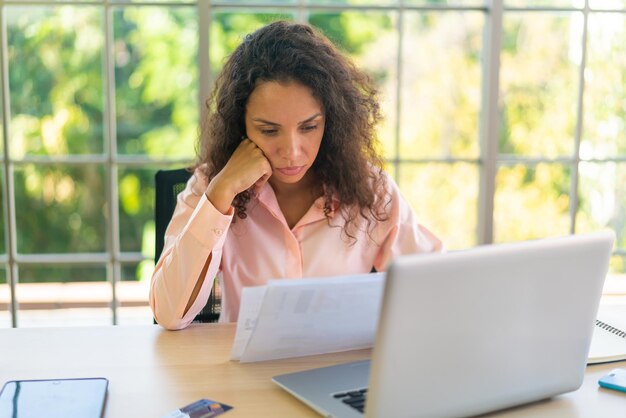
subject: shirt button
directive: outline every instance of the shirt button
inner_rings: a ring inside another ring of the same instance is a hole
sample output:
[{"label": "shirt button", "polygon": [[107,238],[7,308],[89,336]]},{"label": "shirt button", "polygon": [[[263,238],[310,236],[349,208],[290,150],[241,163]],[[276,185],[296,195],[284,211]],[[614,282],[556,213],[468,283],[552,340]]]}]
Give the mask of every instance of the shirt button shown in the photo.
[{"label": "shirt button", "polygon": [[213,232],[217,237],[218,235],[218,237],[222,235],[223,231],[222,229],[215,228],[211,230],[213,231]]}]

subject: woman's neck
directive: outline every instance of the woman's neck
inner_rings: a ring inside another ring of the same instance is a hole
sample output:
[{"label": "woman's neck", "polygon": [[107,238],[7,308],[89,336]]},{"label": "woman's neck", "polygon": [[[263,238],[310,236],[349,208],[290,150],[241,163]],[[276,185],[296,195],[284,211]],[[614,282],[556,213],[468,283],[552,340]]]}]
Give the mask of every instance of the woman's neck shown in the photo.
[{"label": "woman's neck", "polygon": [[273,182],[270,177],[269,182],[273,189],[279,206],[290,229],[294,228],[297,223],[307,212],[318,197],[322,195],[323,191],[321,186],[316,180],[316,176],[307,174],[303,179],[297,183],[292,184],[277,182]]},{"label": "woman's neck", "polygon": [[309,171],[298,183],[286,183],[275,181],[270,177],[268,181],[272,187],[277,197],[296,196],[302,196],[302,194],[309,194],[316,197],[320,196],[322,193],[322,188],[313,172]]}]

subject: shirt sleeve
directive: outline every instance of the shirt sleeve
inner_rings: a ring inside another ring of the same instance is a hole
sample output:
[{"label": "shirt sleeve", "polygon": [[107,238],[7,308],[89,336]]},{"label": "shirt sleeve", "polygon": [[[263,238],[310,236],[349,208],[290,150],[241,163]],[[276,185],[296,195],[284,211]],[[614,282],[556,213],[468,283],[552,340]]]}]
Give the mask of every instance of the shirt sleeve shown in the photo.
[{"label": "shirt sleeve", "polygon": [[[156,321],[165,328],[175,330],[184,328],[189,325],[200,310],[205,306],[211,291],[213,279],[219,270],[223,245],[229,229],[234,211],[232,207],[227,215],[223,214],[212,205],[205,193],[207,185],[206,177],[197,170],[188,182],[184,191],[177,196],[177,203],[172,218],[166,230],[164,249],[155,267],[151,282],[150,293],[150,305]],[[210,261],[202,286],[193,304],[185,315],[184,312],[194,289],[209,257]]]},{"label": "shirt sleeve", "polygon": [[418,253],[437,252],[443,252],[444,248],[441,240],[427,228],[419,223],[413,210],[401,194],[397,185],[391,177],[387,176],[387,186],[390,200],[387,220],[381,223],[379,227],[379,233],[382,243],[374,263],[374,268],[378,271],[385,271],[389,263],[395,258],[401,255]]}]

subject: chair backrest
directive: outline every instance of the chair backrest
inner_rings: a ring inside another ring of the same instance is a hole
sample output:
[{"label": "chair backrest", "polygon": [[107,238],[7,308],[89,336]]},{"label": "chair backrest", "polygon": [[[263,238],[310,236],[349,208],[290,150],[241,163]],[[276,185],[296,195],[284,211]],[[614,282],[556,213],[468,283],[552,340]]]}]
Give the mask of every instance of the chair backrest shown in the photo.
[{"label": "chair backrest", "polygon": [[[190,170],[183,168],[184,169],[166,170],[158,170],[155,176],[155,231],[156,235],[155,244],[155,263],[159,259],[164,247],[165,232],[173,214],[177,200],[177,196],[185,187],[188,180],[192,174]],[[221,293],[216,279],[214,279],[213,288],[206,305],[195,318],[193,322],[217,322],[221,311]]]}]

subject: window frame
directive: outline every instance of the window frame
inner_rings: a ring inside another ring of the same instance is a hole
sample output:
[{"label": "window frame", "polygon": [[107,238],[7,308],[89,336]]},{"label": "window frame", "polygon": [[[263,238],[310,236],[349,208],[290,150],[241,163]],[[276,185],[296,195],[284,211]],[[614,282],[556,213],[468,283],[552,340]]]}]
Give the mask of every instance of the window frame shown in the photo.
[{"label": "window frame", "polygon": [[[613,10],[591,10],[588,0],[580,7],[508,7],[505,0],[485,0],[482,5],[467,6],[457,5],[420,5],[401,0],[378,5],[316,4],[303,0],[295,0],[287,4],[279,1],[243,2],[220,0],[172,1],[88,0],[0,0],[0,81],[2,85],[2,112],[4,144],[2,159],[4,197],[3,195],[6,254],[0,254],[0,267],[6,268],[6,276],[10,289],[12,327],[18,327],[18,302],[16,296],[19,266],[48,264],[71,265],[106,265],[106,279],[112,287],[112,324],[118,324],[118,300],[115,286],[122,280],[122,265],[129,263],[137,263],[149,259],[138,252],[124,252],[120,250],[118,172],[120,168],[133,167],[184,165],[192,162],[184,159],[152,158],[136,155],[119,155],[117,151],[117,135],[115,97],[115,75],[113,59],[113,11],[125,7],[184,7],[197,9],[198,29],[198,75],[198,101],[200,120],[204,110],[204,101],[209,95],[212,83],[210,67],[210,44],[209,39],[212,13],[225,9],[279,9],[293,12],[297,21],[306,22],[309,11],[388,10],[397,12],[398,20],[396,30],[398,34],[396,97],[395,156],[387,161],[395,178],[399,180],[403,164],[455,163],[466,162],[477,165],[479,172],[479,186],[476,240],[478,244],[489,244],[493,242],[495,179],[499,166],[519,164],[530,166],[540,163],[563,163],[571,168],[572,174],[569,194],[570,233],[575,233],[578,207],[578,179],[584,104],[584,74],[587,57],[587,29],[589,14],[595,12],[626,12]],[[61,157],[28,157],[13,159],[10,152],[10,96],[8,76],[9,68],[5,6],[33,6],[87,5],[101,7],[104,11],[102,28],[105,38],[103,58],[104,101],[104,153],[99,155],[69,155]],[[479,137],[480,155],[476,158],[415,159],[400,155],[400,124],[403,45],[403,17],[407,11],[479,11],[485,14],[485,23],[482,50]],[[550,12],[561,11],[582,13],[584,21],[581,64],[579,74],[574,154],[569,158],[529,158],[498,155],[500,82],[499,78],[503,20],[505,13],[522,11]],[[24,164],[48,164],[52,162],[72,165],[103,164],[106,170],[107,194],[106,253],[22,254],[17,253],[16,233],[14,168]],[[625,162],[626,157],[583,161],[587,162]],[[626,249],[617,249],[614,255],[626,255]]]}]

